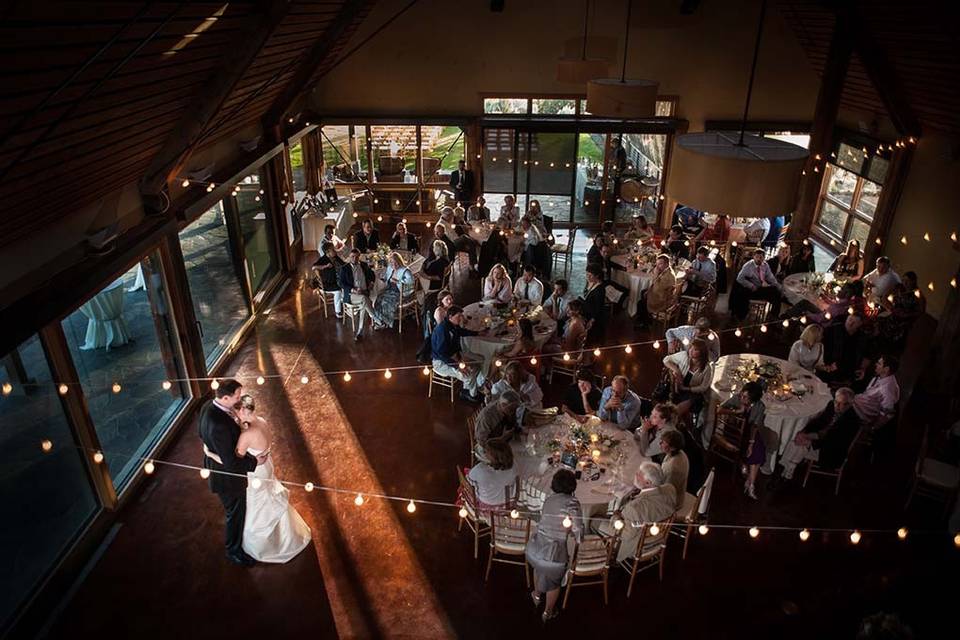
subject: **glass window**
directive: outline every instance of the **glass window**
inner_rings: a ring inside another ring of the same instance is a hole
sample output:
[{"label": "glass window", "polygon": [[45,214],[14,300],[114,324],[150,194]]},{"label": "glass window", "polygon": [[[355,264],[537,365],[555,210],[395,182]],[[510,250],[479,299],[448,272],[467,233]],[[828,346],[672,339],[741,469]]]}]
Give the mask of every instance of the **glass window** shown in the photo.
[{"label": "glass window", "polygon": [[859,218],[854,217],[851,222],[850,229],[847,235],[846,241],[857,239],[862,247],[866,246],[871,225],[867,222]]},{"label": "glass window", "polygon": [[575,155],[576,133],[550,133],[534,132],[530,134],[529,175],[529,193],[569,195],[572,187],[576,161]]},{"label": "glass window", "polygon": [[618,173],[615,169],[617,164],[612,156],[610,162],[610,174],[607,184],[607,200],[621,198],[615,209],[617,221],[629,223],[634,214],[643,213],[650,220],[656,219],[657,199],[661,192],[661,185],[666,149],[667,135],[661,134],[624,133],[626,134],[611,136],[611,144],[615,138],[622,140],[623,152],[620,156],[623,167]]},{"label": "glass window", "polygon": [[675,114],[677,99],[673,99],[657,100],[655,104],[655,117],[671,117]]},{"label": "glass window", "polygon": [[[169,314],[170,307],[157,254],[149,254],[143,260],[92,297],[77,310],[64,319],[62,325],[96,431],[111,475],[118,490],[132,477],[139,465],[138,457],[147,455],[168,426],[186,398],[185,388],[177,380],[183,377],[175,326]],[[160,389],[163,380],[174,381],[169,391]],[[112,389],[115,382],[121,385],[119,393]]]},{"label": "glass window", "polygon": [[228,342],[251,314],[242,282],[243,273],[237,247],[233,244],[226,222],[224,209],[221,203],[217,204],[180,232],[179,237],[196,318],[199,324],[202,344],[208,367],[214,363]]},{"label": "glass window", "polygon": [[465,137],[460,127],[452,126],[422,125],[421,130],[421,162],[423,166],[419,174],[423,182],[440,183],[449,183],[450,173],[457,168],[458,162],[466,157]]},{"label": "glass window", "polygon": [[[4,627],[18,608],[98,510],[98,502],[76,442],[65,417],[43,349],[38,338],[34,336],[3,357],[3,366],[0,370],[0,385],[11,385],[9,393],[0,394],[0,413],[5,427],[0,432],[0,467],[3,471],[0,483],[0,498],[8,515],[4,519],[2,538],[7,557],[0,575],[0,627]],[[40,444],[45,440],[51,441],[52,449],[44,454]],[[158,387],[151,387],[150,394],[156,397]]]},{"label": "glass window", "polygon": [[596,223],[599,217],[601,194],[603,181],[605,134],[593,133],[580,133],[578,143],[577,170],[575,189],[574,223]]},{"label": "glass window", "polygon": [[528,99],[524,98],[484,98],[483,103],[484,113],[489,114],[526,114],[528,111]]},{"label": "glass window", "polygon": [[542,98],[544,99],[531,99],[531,111],[533,114],[546,115],[571,115],[575,114],[576,108],[576,99]]},{"label": "glass window", "polygon": [[864,155],[861,149],[852,146],[841,142],[837,153],[836,164],[856,173],[860,173],[862,169],[864,159]]},{"label": "glass window", "polygon": [[587,109],[587,100],[585,99],[580,99],[580,109],[579,111],[580,115],[591,115],[589,111]]},{"label": "glass window", "polygon": [[510,193],[514,192],[514,184],[513,180],[515,159],[513,151],[515,129],[486,128],[484,132],[483,173],[484,190],[489,192]]},{"label": "glass window", "polygon": [[831,172],[827,187],[827,194],[831,199],[848,206],[852,205],[853,198],[857,183],[857,175],[839,168],[834,168]]},{"label": "glass window", "polygon": [[240,230],[243,242],[247,272],[251,291],[255,293],[278,271],[274,241],[274,230],[269,218],[266,199],[262,197],[263,191],[260,173],[255,173],[246,177],[238,184],[239,190],[235,196]]},{"label": "glass window", "polygon": [[819,220],[819,224],[834,235],[843,237],[848,216],[847,212],[835,205],[829,202],[825,202],[821,210]]},{"label": "glass window", "polygon": [[820,228],[845,242],[854,239],[860,240],[862,247],[869,233],[882,188],[880,184],[866,180],[849,171],[827,162],[825,172],[825,187],[821,198],[819,216],[817,222]]},{"label": "glass window", "polygon": [[364,126],[340,125],[322,126],[321,133],[321,142],[325,168],[325,172],[328,178],[341,182],[365,182],[367,169],[366,130]]},{"label": "glass window", "polygon": [[371,150],[375,181],[380,182],[415,182],[416,142],[416,125],[375,125],[370,127],[370,134]]},{"label": "glass window", "polygon": [[303,148],[302,143],[298,142],[289,148],[289,158],[292,175],[291,176],[295,197],[297,201],[304,195],[307,189],[306,173],[303,156]]},{"label": "glass window", "polygon": [[872,220],[878,203],[881,190],[881,185],[866,180],[862,180],[862,184],[857,205],[857,211],[861,213],[870,220]]},{"label": "glass window", "polygon": [[891,162],[885,158],[874,156],[870,161],[867,173],[866,178],[874,182],[882,184],[885,180]]}]

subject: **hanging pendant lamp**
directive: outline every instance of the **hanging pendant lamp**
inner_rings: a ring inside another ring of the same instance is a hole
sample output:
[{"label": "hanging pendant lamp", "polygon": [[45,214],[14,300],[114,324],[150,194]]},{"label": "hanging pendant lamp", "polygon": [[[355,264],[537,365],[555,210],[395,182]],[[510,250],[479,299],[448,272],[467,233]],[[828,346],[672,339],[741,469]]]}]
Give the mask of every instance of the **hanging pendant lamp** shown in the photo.
[{"label": "hanging pendant lamp", "polygon": [[745,133],[767,3],[763,0],[749,82],[739,134],[728,132],[701,132],[682,135],[677,138],[668,186],[669,196],[677,202],[700,210],[726,214],[737,217],[758,218],[787,214],[795,209],[798,184],[808,153],[805,148],[786,142]]},{"label": "hanging pendant lamp", "polygon": [[604,77],[608,72],[608,61],[601,59],[587,58],[587,46],[589,11],[589,0],[585,0],[584,28],[581,54],[580,58],[562,58],[558,61],[557,80],[561,82],[581,85],[596,78]]},{"label": "hanging pendant lamp", "polygon": [[594,116],[618,118],[647,118],[654,117],[659,86],[657,81],[634,79],[626,80],[626,67],[628,51],[630,22],[633,0],[628,0],[622,66],[620,79],[606,78],[590,80],[587,85],[587,110]]}]

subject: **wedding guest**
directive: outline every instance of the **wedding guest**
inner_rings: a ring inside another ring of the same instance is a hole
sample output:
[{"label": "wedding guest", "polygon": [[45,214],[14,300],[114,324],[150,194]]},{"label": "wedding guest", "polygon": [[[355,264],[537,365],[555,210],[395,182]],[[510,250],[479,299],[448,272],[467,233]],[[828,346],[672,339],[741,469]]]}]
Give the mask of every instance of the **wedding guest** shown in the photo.
[{"label": "wedding guest", "polygon": [[910,271],[903,274],[902,284],[896,285],[893,292],[887,298],[880,301],[881,306],[888,311],[889,315],[879,317],[880,334],[886,343],[895,349],[902,349],[913,323],[926,311],[926,299],[918,287],[916,272]]},{"label": "wedding guest", "polygon": [[355,341],[360,341],[367,317],[374,318],[375,313],[370,296],[377,278],[367,263],[360,260],[360,250],[354,247],[348,256],[347,262],[341,267],[339,280],[343,294],[343,299],[351,304],[359,306],[359,317],[356,323]]},{"label": "wedding guest", "polygon": [[526,300],[535,305],[542,304],[544,289],[542,282],[535,277],[535,267],[530,264],[526,264],[523,268],[522,276],[518,280],[514,286],[513,294],[516,299],[521,300]]},{"label": "wedding guest", "polygon": [[834,273],[838,277],[859,278],[863,276],[864,267],[864,263],[860,248],[860,244],[858,240],[854,239],[848,242],[845,252],[839,255],[830,266],[829,271]]},{"label": "wedding guest", "polygon": [[768,318],[775,318],[779,317],[782,295],[781,285],[774,275],[769,266],[764,260],[764,252],[761,248],[753,252],[753,259],[744,264],[737,277],[737,283],[749,292],[749,299],[759,299],[768,301],[770,305],[770,310]]},{"label": "wedding guest", "polygon": [[528,373],[521,363],[515,360],[507,363],[504,369],[503,377],[491,387],[491,397],[497,397],[510,389],[520,396],[520,404],[517,410],[517,425],[523,425],[523,415],[528,411],[540,411],[543,407],[543,393],[534,375]]},{"label": "wedding guest", "polygon": [[713,377],[713,366],[709,359],[707,343],[699,338],[693,340],[686,350],[680,350],[663,358],[663,364],[670,373],[673,380],[673,399],[676,404],[678,416],[682,417],[688,414],[698,415],[708,397]]},{"label": "wedding guest", "polygon": [[343,249],[345,245],[344,241],[335,235],[335,227],[331,223],[324,226],[324,236],[320,242],[321,248],[324,243],[329,243],[333,244],[335,251],[339,252]]},{"label": "wedding guest", "polygon": [[782,283],[785,277],[790,274],[791,253],[789,245],[783,244],[778,247],[777,253],[766,261],[771,271],[778,282]]},{"label": "wedding guest", "polygon": [[690,242],[686,238],[683,232],[683,228],[678,225],[674,225],[670,230],[667,239],[665,240],[667,253],[677,260],[681,259],[688,260],[690,256]]},{"label": "wedding guest", "polygon": [[642,295],[638,308],[636,324],[639,328],[648,328],[653,319],[651,314],[664,312],[675,304],[677,300],[677,280],[676,273],[671,264],[670,256],[666,254],[660,254],[656,259],[654,268],[651,273],[652,280],[650,285]]},{"label": "wedding guest", "polygon": [[521,230],[523,234],[523,242],[524,246],[522,260],[527,265],[533,266],[538,264],[538,252],[541,246],[544,242],[544,235],[532,221],[526,215],[521,221]]},{"label": "wedding guest", "polygon": [[870,346],[873,342],[863,329],[863,318],[857,315],[847,315],[843,324],[826,327],[824,335],[831,338],[825,341],[825,359],[828,369],[820,373],[820,377],[832,385],[840,384],[851,387],[855,390],[864,390],[868,381],[864,376],[869,367],[873,350]]},{"label": "wedding guest", "polygon": [[[582,314],[583,304],[581,300],[572,300],[567,307],[568,314],[567,320],[563,325],[563,329],[548,341],[543,347],[542,352],[555,356],[559,354],[568,354],[575,361],[580,355],[581,346],[584,342],[587,331],[587,324]],[[549,375],[553,366],[553,358],[549,357],[544,360],[544,371]]]},{"label": "wedding guest", "polygon": [[655,405],[649,417],[642,419],[640,426],[637,430],[636,437],[638,448],[643,456],[650,458],[655,458],[664,454],[660,442],[662,435],[669,431],[675,431],[677,427],[678,412],[674,403],[662,402]]},{"label": "wedding guest", "polygon": [[[539,522],[526,547],[526,559],[533,568],[534,578],[534,589],[530,595],[536,607],[545,604],[541,619],[546,622],[560,615],[556,605],[567,568],[569,558],[567,545],[568,535],[580,542],[584,533],[581,503],[574,496],[578,483],[573,472],[567,469],[560,469],[555,473],[551,482],[552,495],[548,496],[543,504]],[[563,526],[568,519],[570,527]]]},{"label": "wedding guest", "polygon": [[334,205],[338,204],[338,196],[334,182],[329,179],[325,165],[321,165],[319,168],[319,174],[321,177],[321,188],[327,204]]},{"label": "wedding guest", "polygon": [[602,255],[601,250],[604,245],[608,243],[602,233],[594,236],[593,235],[591,247],[588,251],[586,256],[587,264],[592,264],[602,262]]},{"label": "wedding guest", "polygon": [[859,427],[859,421],[856,413],[853,409],[854,391],[844,386],[835,392],[833,401],[817,415],[787,444],[780,461],[783,468],[782,479],[791,479],[797,466],[805,460],[816,461],[820,467],[834,470],[839,468],[845,459],[850,446],[857,434]]},{"label": "wedding guest", "polygon": [[489,273],[484,280],[483,293],[483,300],[504,303],[510,302],[513,292],[512,282],[503,264],[497,263],[491,269]]},{"label": "wedding guest", "polygon": [[803,330],[798,340],[793,343],[789,352],[788,361],[812,373],[818,370],[832,371],[836,368],[824,364],[824,346],[822,342],[823,329],[818,325],[810,324]]},{"label": "wedding guest", "polygon": [[892,292],[896,284],[901,283],[901,278],[891,267],[891,262],[889,258],[884,255],[876,259],[876,268],[865,276],[862,280],[868,285],[869,289],[868,293],[878,300],[883,300]]},{"label": "wedding guest", "polygon": [[614,220],[606,220],[601,223],[601,231],[600,236],[602,240],[602,244],[609,244],[611,245],[616,244],[616,233]]},{"label": "wedding guest", "polygon": [[562,412],[581,423],[585,423],[589,416],[596,415],[601,399],[602,394],[595,384],[595,376],[588,368],[579,368],[576,374],[576,380],[567,390],[562,401]]},{"label": "wedding guest", "polygon": [[874,366],[875,375],[868,384],[865,391],[856,395],[853,400],[853,407],[861,423],[873,432],[887,423],[895,416],[896,408],[900,398],[900,388],[895,375],[899,366],[899,361],[894,355],[884,354],[878,358]]},{"label": "wedding guest", "polygon": [[243,550],[243,534],[246,510],[247,473],[254,471],[259,463],[266,461],[266,457],[259,459],[249,454],[237,455],[237,446],[241,432],[235,407],[239,405],[243,386],[235,380],[229,379],[220,383],[213,399],[204,404],[200,411],[199,430],[204,452],[203,467],[213,472],[209,477],[210,490],[217,495],[223,505],[226,516],[226,556],[230,562],[243,566],[252,566],[256,561]]},{"label": "wedding guest", "polygon": [[641,401],[638,395],[630,389],[630,381],[626,376],[616,375],[609,386],[603,390],[597,415],[603,421],[613,423],[626,431],[634,428],[638,419],[641,407]]},{"label": "wedding guest", "polygon": [[453,208],[454,220],[455,225],[460,226],[464,224],[466,220],[466,210],[460,203],[456,203]]},{"label": "wedding guest", "polygon": [[466,168],[466,164],[464,160],[459,160],[457,169],[451,172],[449,186],[454,190],[456,201],[460,204],[468,203],[471,200],[474,189],[474,172]]},{"label": "wedding guest", "polygon": [[584,317],[590,322],[589,329],[589,340],[594,343],[601,344],[605,335],[606,323],[606,296],[605,289],[602,285],[603,276],[601,268],[594,264],[588,264],[586,268],[586,289],[583,300]]},{"label": "wedding guest", "polygon": [[434,312],[434,320],[435,324],[440,324],[447,316],[450,308],[455,304],[453,295],[449,290],[443,289],[437,295],[437,306]]},{"label": "wedding guest", "polygon": [[425,261],[421,272],[421,276],[429,281],[428,290],[438,290],[442,287],[444,277],[450,264],[447,245],[441,240],[434,240],[430,249],[431,256]]},{"label": "wedding guest", "polygon": [[478,453],[482,457],[486,457],[485,448],[491,441],[499,441],[507,443],[519,429],[520,425],[517,421],[518,410],[521,405],[521,398],[515,391],[509,389],[484,406],[476,415],[475,424],[475,437]]},{"label": "wedding guest", "polygon": [[503,229],[512,229],[518,225],[520,217],[519,209],[515,203],[515,198],[511,195],[504,196],[504,205],[501,207],[499,217],[497,221],[498,225]]},{"label": "wedding guest", "polygon": [[416,236],[409,234],[405,223],[401,222],[396,225],[396,231],[391,238],[390,247],[395,250],[408,251],[412,253],[419,253],[420,248]]},{"label": "wedding guest", "polygon": [[759,469],[766,459],[766,446],[764,438],[765,405],[762,399],[764,391],[758,382],[748,382],[742,388],[739,394],[733,396],[717,409],[718,415],[730,414],[739,415],[745,418],[748,437],[748,444],[743,469],[746,476],[744,491],[750,498],[756,500],[755,484]]},{"label": "wedding guest", "polygon": [[440,218],[436,223],[434,228],[435,230],[442,225],[446,235],[454,242],[458,236],[456,229],[457,223],[454,208],[449,206],[445,206],[440,209]]},{"label": "wedding guest", "polygon": [[447,247],[446,256],[451,262],[456,255],[457,249],[454,242],[447,233],[446,225],[442,223],[437,223],[434,227],[434,237],[433,241],[430,245],[430,250],[427,256],[428,260],[436,258],[438,255],[434,249],[436,241],[440,241]]},{"label": "wedding guest", "polygon": [[697,250],[695,259],[685,272],[686,285],[685,286],[684,295],[698,297],[704,295],[710,287],[715,285],[717,278],[717,267],[715,263],[709,256],[710,250],[705,246],[701,246]]},{"label": "wedding guest", "polygon": [[375,303],[373,317],[375,330],[392,327],[397,316],[397,311],[401,302],[408,302],[413,294],[415,279],[413,274],[399,253],[392,251],[388,257],[388,265],[383,278],[387,287],[378,295]]},{"label": "wedding guest", "polygon": [[704,213],[703,212],[688,206],[679,206],[675,211],[674,216],[675,220],[675,224],[680,226],[683,232],[698,233],[702,230]]},{"label": "wedding guest", "polygon": [[769,219],[770,225],[767,233],[761,243],[764,248],[773,248],[780,242],[780,238],[785,222],[785,216],[771,216]]},{"label": "wedding guest", "polygon": [[744,232],[747,242],[754,244],[760,244],[767,236],[770,230],[770,218],[755,218],[744,227]]},{"label": "wedding guest", "polygon": [[559,327],[566,321],[568,305],[576,299],[569,290],[568,282],[564,279],[558,279],[554,281],[553,291],[543,305],[548,316],[557,321]]},{"label": "wedding guest", "polygon": [[486,205],[485,197],[481,196],[477,198],[477,202],[473,204],[467,209],[466,218],[467,223],[475,223],[490,222],[490,210]]},{"label": "wedding guest", "polygon": [[804,273],[812,273],[816,272],[816,267],[814,249],[813,245],[806,239],[801,245],[799,253],[791,258],[789,268],[789,274]]},{"label": "wedding guest", "polygon": [[[634,479],[634,489],[623,498],[621,508],[616,511],[609,521],[602,522],[597,531],[602,535],[613,535],[617,532],[613,523],[618,519],[622,519],[625,525],[620,531],[620,540],[617,561],[622,562],[633,556],[643,527],[667,521],[676,511],[677,497],[673,484],[666,483],[664,473],[659,464],[647,461],[640,464]],[[663,535],[669,535],[669,531],[665,531]]]},{"label": "wedding guest", "polygon": [[546,226],[542,209],[539,200],[534,199],[529,201],[528,211],[524,217],[530,221],[531,225],[535,227],[539,233],[542,240],[546,238],[549,234]]},{"label": "wedding guest", "polygon": [[655,234],[653,227],[649,225],[645,216],[641,214],[635,214],[632,219],[631,226],[625,235],[625,240],[635,242],[639,242],[644,243],[650,240]]},{"label": "wedding guest", "polygon": [[[528,318],[521,318],[517,324],[519,331],[519,337],[513,344],[502,347],[497,353],[501,356],[507,359],[514,358],[530,358],[541,354],[535,338],[533,328],[533,324]],[[532,372],[537,373],[540,368],[534,367]]]},{"label": "wedding guest", "polygon": [[677,430],[665,430],[660,437],[660,447],[664,454],[664,458],[661,465],[665,479],[665,483],[674,487],[676,498],[676,511],[682,507],[687,489],[690,470],[690,462],[684,450],[686,443],[684,434]]},{"label": "wedding guest", "polygon": [[508,443],[498,440],[488,440],[483,447],[485,460],[479,462],[471,468],[467,477],[475,485],[480,510],[489,511],[501,509],[514,498],[517,484],[518,473],[514,465],[514,459],[512,450]]},{"label": "wedding guest", "polygon": [[[478,333],[462,326],[464,319],[462,308],[455,305],[448,309],[447,316],[434,330],[431,339],[431,353],[433,369],[438,374],[455,378],[463,382],[463,389],[460,394],[460,398],[469,402],[481,402],[480,389],[484,386],[486,379],[475,363],[483,361],[480,357],[461,350],[461,337],[474,336]],[[458,367],[462,362],[466,366],[463,368]]]},{"label": "wedding guest", "polygon": [[364,219],[361,225],[361,229],[356,232],[353,237],[353,248],[363,253],[375,251],[380,243],[378,231],[374,228],[372,222],[368,219]]},{"label": "wedding guest", "polygon": [[345,263],[337,254],[334,243],[324,242],[321,246],[321,256],[314,264],[312,268],[318,279],[325,293],[332,293],[336,318],[342,320],[342,312],[343,292],[338,283],[339,271]]},{"label": "wedding guest", "polygon": [[719,335],[711,329],[710,320],[704,316],[700,316],[693,325],[683,325],[667,329],[665,335],[669,355],[683,349],[687,349],[695,339],[703,340],[707,345],[710,362],[716,362],[721,354]]},{"label": "wedding guest", "polygon": [[614,270],[621,271],[627,271],[625,267],[612,260],[614,252],[611,244],[603,244],[600,249],[600,257],[593,263],[601,267],[603,274],[603,284],[605,288],[609,290],[611,288],[618,292],[616,304],[621,307],[625,302],[629,293],[629,288],[614,281],[612,273]]},{"label": "wedding guest", "polygon": [[715,243],[724,243],[729,240],[731,225],[730,221],[727,215],[723,214],[718,214],[713,225],[705,227],[694,239],[696,243],[700,243],[709,244],[711,241]]}]

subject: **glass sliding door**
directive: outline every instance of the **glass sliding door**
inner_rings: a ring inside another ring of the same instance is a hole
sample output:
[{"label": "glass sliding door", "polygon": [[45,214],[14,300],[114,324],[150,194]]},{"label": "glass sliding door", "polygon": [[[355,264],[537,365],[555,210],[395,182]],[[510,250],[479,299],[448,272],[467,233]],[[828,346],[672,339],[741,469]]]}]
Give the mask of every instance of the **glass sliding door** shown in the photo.
[{"label": "glass sliding door", "polygon": [[[605,212],[615,212],[615,220],[622,224],[629,224],[633,215],[644,214],[649,222],[655,222],[659,199],[661,193],[667,142],[667,134],[623,133],[611,136],[611,155],[608,163],[609,173],[607,183]],[[612,140],[619,140],[623,152],[614,151],[616,147]],[[620,155],[620,162],[623,166],[618,170],[615,155]],[[607,219],[611,215],[606,213]]]},{"label": "glass sliding door", "polygon": [[530,152],[529,156],[527,190],[528,195],[527,208],[531,199],[539,200],[544,214],[556,222],[569,223],[570,215],[571,191],[574,187],[574,181],[576,173],[576,153],[577,137],[575,133],[552,133],[530,132],[529,137]]},{"label": "glass sliding door", "polygon": [[[166,430],[188,397],[188,389],[180,380],[185,376],[158,254],[152,253],[98,292],[62,322],[63,330],[110,473],[118,493],[133,476],[140,463],[139,457],[147,455]],[[161,386],[164,380],[171,381],[169,390]]]},{"label": "glass sliding door", "polygon": [[607,134],[597,133],[578,133],[576,176],[574,191],[575,198],[573,224],[596,224],[599,218],[600,208],[600,202],[602,198],[604,163],[604,151]]},{"label": "glass sliding door", "polygon": [[240,233],[243,242],[245,262],[251,293],[255,296],[274,274],[278,273],[278,263],[274,238],[274,228],[271,222],[263,187],[264,181],[263,177],[264,168],[260,172],[249,175],[238,184],[239,189],[234,197],[236,206]]},{"label": "glass sliding door", "polygon": [[420,181],[425,184],[448,185],[450,178],[451,172],[457,169],[459,161],[466,159],[465,137],[460,126],[421,125],[421,168],[418,173]]}]

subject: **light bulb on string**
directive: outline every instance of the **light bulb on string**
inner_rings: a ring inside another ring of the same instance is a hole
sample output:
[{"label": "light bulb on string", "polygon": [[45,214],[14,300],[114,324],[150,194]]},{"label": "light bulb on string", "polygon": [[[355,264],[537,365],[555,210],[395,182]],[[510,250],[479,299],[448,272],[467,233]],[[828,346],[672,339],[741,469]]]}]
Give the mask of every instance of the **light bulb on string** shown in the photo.
[{"label": "light bulb on string", "polygon": [[190,182],[189,179],[184,179],[181,183],[182,188],[187,188],[190,186]]},{"label": "light bulb on string", "polygon": [[518,510],[517,509],[513,509],[510,513],[510,518],[515,519],[519,518],[520,514]]},{"label": "light bulb on string", "polygon": [[258,376],[256,379],[256,384],[259,385],[263,385],[265,382],[265,378],[262,376]]},{"label": "light bulb on string", "polygon": [[41,448],[44,453],[49,453],[53,449],[53,445],[52,441],[48,439],[44,439],[41,443]]},{"label": "light bulb on string", "polygon": [[423,375],[427,376],[430,372],[429,367],[425,366],[424,366],[422,370]]},{"label": "light bulb on string", "polygon": [[362,506],[364,503],[364,499],[362,495],[363,494],[358,493],[355,498],[353,503],[357,506]]},{"label": "light bulb on string", "polygon": [[653,349],[658,350],[660,349],[660,344],[659,340],[655,340],[652,344]]},{"label": "light bulb on string", "polygon": [[117,394],[121,392],[122,388],[119,382],[114,382],[111,388],[112,392],[116,394]]},{"label": "light bulb on string", "polygon": [[570,356],[569,353],[564,353],[563,355],[563,359],[564,361],[568,361],[570,360]]},{"label": "light bulb on string", "polygon": [[829,320],[832,318],[832,314],[828,311],[824,313],[824,315],[825,319]]},{"label": "light bulb on string", "polygon": [[[935,290],[935,286],[933,282],[931,282],[933,281],[929,282],[927,286],[929,290],[929,291],[933,292]],[[916,292],[919,293],[919,292],[920,291]]]},{"label": "light bulb on string", "polygon": [[957,242],[958,240],[958,235],[956,231],[953,231],[950,236],[950,240],[953,242]]},{"label": "light bulb on string", "polygon": [[782,325],[784,328],[788,328],[790,325],[789,319],[785,319],[784,321],[783,319]]},{"label": "light bulb on string", "polygon": [[651,535],[655,536],[659,534],[660,533],[660,529],[658,525],[654,524],[650,526],[649,531]]},{"label": "light bulb on string", "polygon": [[145,464],[143,468],[144,472],[149,475],[153,474],[155,470],[155,465],[153,461],[148,460]]},{"label": "light bulb on string", "polygon": [[4,382],[1,389],[0,390],[2,390],[3,395],[8,395],[12,392],[13,388],[13,386],[8,382]]},{"label": "light bulb on string", "polygon": [[304,490],[309,493],[313,491],[315,487],[313,483],[312,482],[308,482],[304,484]]},{"label": "light bulb on string", "polygon": [[406,510],[411,514],[415,512],[416,510],[416,506],[413,500],[411,499],[407,505]]},{"label": "light bulb on string", "polygon": [[62,383],[58,386],[58,391],[60,395],[65,395],[68,393],[69,389],[67,385]]},{"label": "light bulb on string", "polygon": [[463,370],[466,368],[466,364],[464,362],[460,362],[459,365],[458,365],[461,370]]},{"label": "light bulb on string", "polygon": [[799,532],[799,537],[801,541],[806,542],[810,537],[810,531],[806,529],[804,529]]},{"label": "light bulb on string", "polygon": [[389,368],[384,371],[384,378],[387,379],[388,379],[392,378],[392,374],[393,375]]},{"label": "light bulb on string", "polygon": [[755,525],[748,530],[749,537],[756,539],[759,535],[760,531],[759,530]]},{"label": "light bulb on string", "polygon": [[161,387],[162,385],[163,390],[170,390],[172,386],[172,382],[168,380],[164,380],[166,381],[163,381]]},{"label": "light bulb on string", "polygon": [[565,528],[570,528],[572,525],[572,521],[570,517],[569,516],[565,516],[562,522],[562,526]]},{"label": "light bulb on string", "polygon": [[93,454],[92,458],[94,462],[94,463],[99,464],[103,463],[104,459],[104,455],[102,452],[98,451]]},{"label": "light bulb on string", "polygon": [[531,357],[529,361],[531,365],[534,365],[534,367],[537,363],[537,358],[535,357]]},{"label": "light bulb on string", "polygon": [[596,357],[600,357],[601,355],[601,351],[599,348],[595,348],[593,352],[593,355]]},{"label": "light bulb on string", "polygon": [[465,507],[461,507],[458,512],[459,517],[462,518],[466,518],[468,514],[468,513]]},{"label": "light bulb on string", "polygon": [[202,479],[208,479],[211,474],[211,473],[210,469],[202,468],[204,469],[200,469],[199,474]]},{"label": "light bulb on string", "polygon": [[211,389],[216,390],[219,388],[220,384],[218,380],[216,379],[215,379],[211,381],[210,385]]},{"label": "light bulb on string", "polygon": [[952,278],[951,277],[950,283],[949,283],[951,287],[956,288],[957,288],[957,281],[956,277]]},{"label": "light bulb on string", "polygon": [[906,236],[901,236],[900,241],[900,242],[902,245],[906,245],[908,244],[908,240]]},{"label": "light bulb on string", "polygon": [[900,540],[904,540],[908,537],[908,532],[907,528],[902,527],[897,530],[897,535]]},{"label": "light bulb on string", "polygon": [[742,336],[742,332],[740,328],[737,328],[734,332],[734,333],[736,337],[740,337]]},{"label": "light bulb on string", "polygon": [[615,530],[619,531],[623,529],[624,525],[624,523],[622,519],[618,518],[614,520],[613,525]]},{"label": "light bulb on string", "polygon": [[346,382],[348,382],[350,381],[352,377],[349,372],[345,372],[343,376],[343,380]]},{"label": "light bulb on string", "polygon": [[627,344],[625,348],[625,353],[629,354],[633,352],[631,345]]},{"label": "light bulb on string", "polygon": [[931,239],[929,233],[927,232],[925,232],[923,236],[923,239],[928,242],[930,242]]},{"label": "light bulb on string", "polygon": [[807,319],[805,315],[804,316],[800,316],[799,321],[802,324],[807,324]]},{"label": "light bulb on string", "polygon": [[766,324],[762,324],[760,327],[760,331],[765,334],[768,330],[768,328]]},{"label": "light bulb on string", "polygon": [[261,479],[257,478],[253,478],[251,481],[251,487],[254,489],[258,489],[262,486],[262,482]]},{"label": "light bulb on string", "polygon": [[854,530],[849,537],[851,543],[855,545],[859,544],[861,540],[862,536],[858,530]]},{"label": "light bulb on string", "polygon": [[681,342],[684,347],[688,347],[690,345],[690,341],[689,338],[685,337],[681,340]]}]

